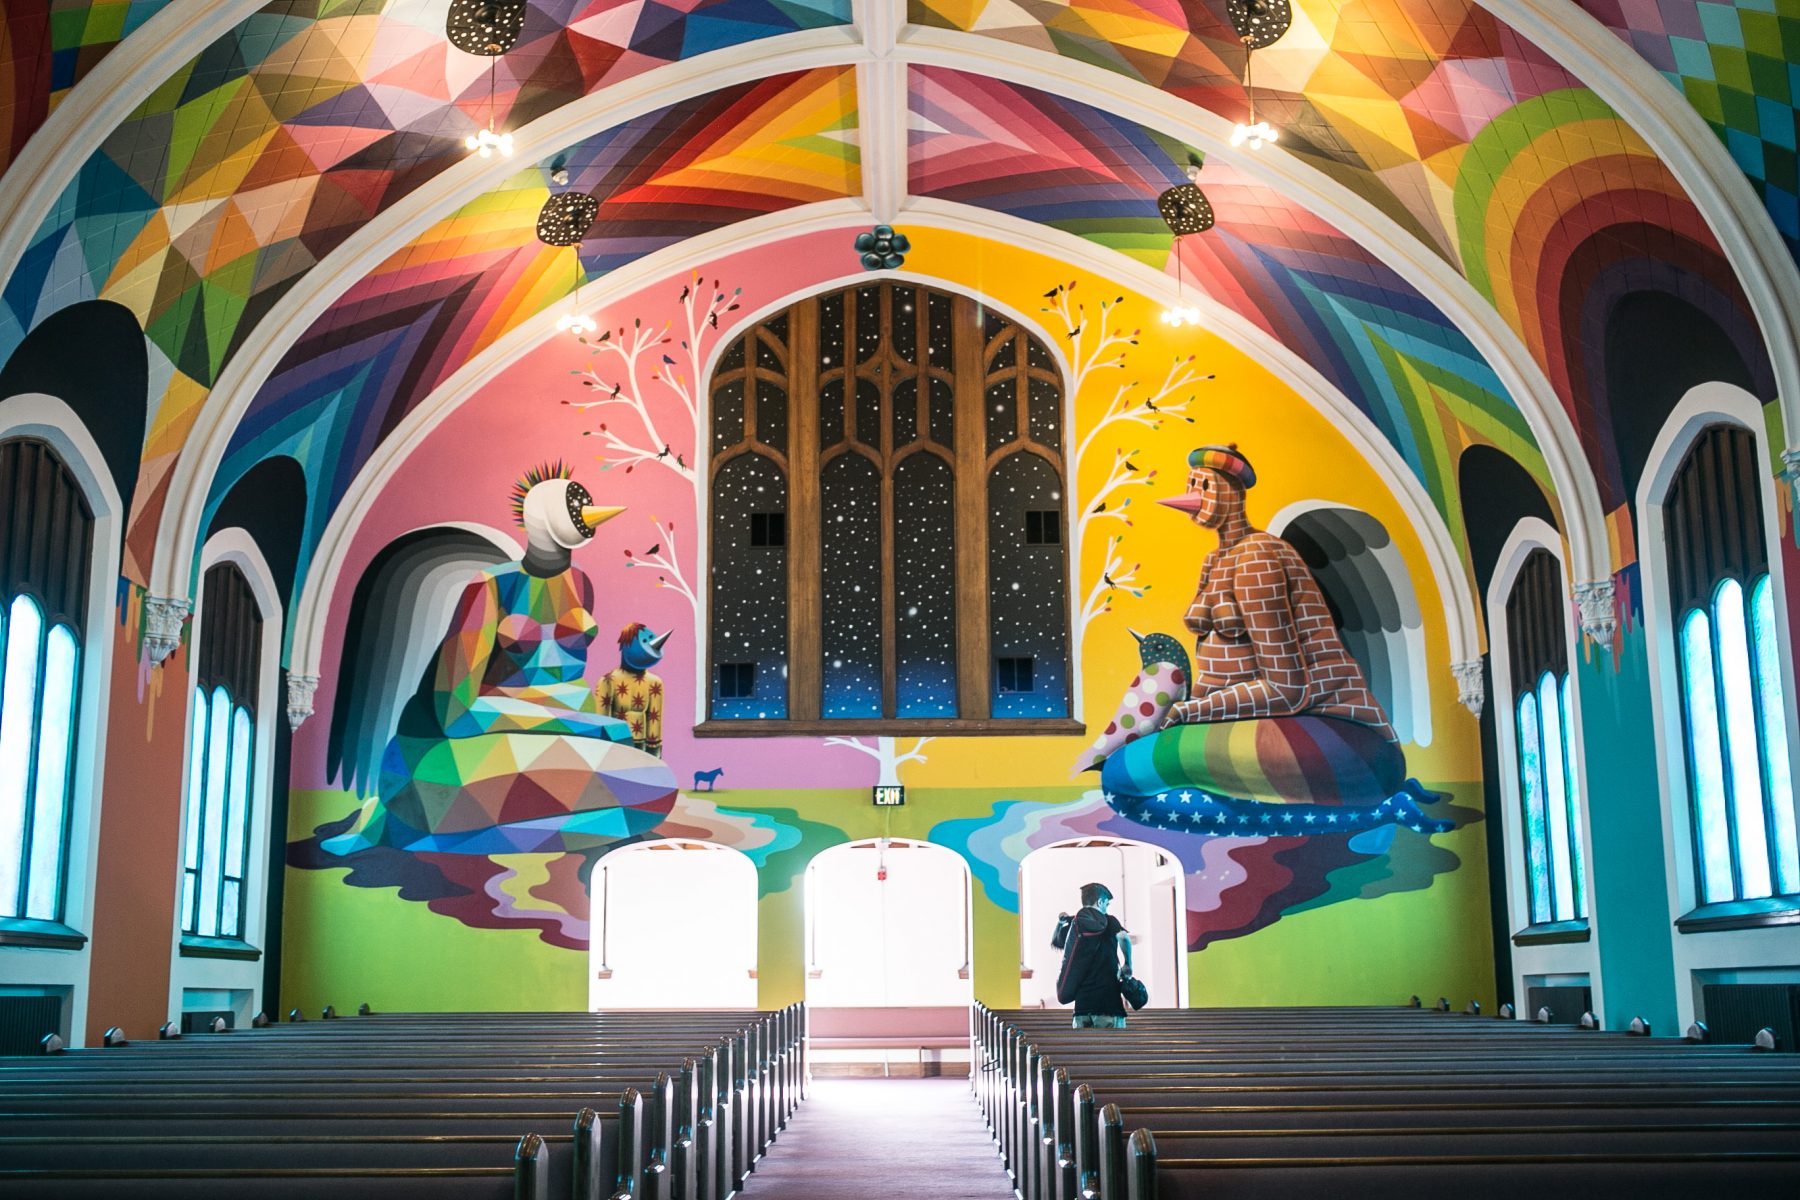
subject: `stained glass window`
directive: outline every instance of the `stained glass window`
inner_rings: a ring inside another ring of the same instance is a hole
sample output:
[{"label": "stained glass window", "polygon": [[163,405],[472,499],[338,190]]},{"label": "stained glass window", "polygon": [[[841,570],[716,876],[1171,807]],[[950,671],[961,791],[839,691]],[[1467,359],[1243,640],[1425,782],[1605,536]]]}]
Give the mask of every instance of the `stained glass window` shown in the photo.
[{"label": "stained glass window", "polygon": [[1676,614],[1682,725],[1699,900],[1706,904],[1800,894],[1800,853],[1797,849],[1786,723],[1786,698],[1777,640],[1778,619],[1771,590],[1759,467],[1752,433],[1738,426],[1718,425],[1704,430],[1684,458],[1664,502],[1670,600]]},{"label": "stained glass window", "polygon": [[242,939],[248,935],[245,909],[250,830],[255,808],[255,709],[260,681],[262,624],[259,608],[247,581],[236,566],[225,562],[209,569],[204,579],[192,721],[183,854],[183,933],[188,936]]},{"label": "stained glass window", "polygon": [[[744,332],[727,348],[709,386],[713,397],[711,658],[715,682],[707,717],[712,721],[771,719],[881,730],[884,722],[948,722],[1069,716],[1062,382],[1050,351],[1018,325],[964,297],[894,282],[873,282],[809,298]],[[748,461],[765,463],[758,478],[782,496],[779,506],[792,537],[771,540],[746,523]],[[1001,657],[1034,662],[1026,689],[1001,685]],[[753,659],[756,703],[736,695]],[[1004,595],[989,585],[1007,571]]]},{"label": "stained glass window", "polygon": [[80,693],[81,646],[92,544],[93,515],[73,474],[51,446],[35,438],[0,441],[0,916],[58,922],[64,918],[72,782]]},{"label": "stained glass window", "polygon": [[1509,661],[1516,732],[1519,797],[1530,924],[1536,925],[1586,919],[1587,908],[1581,844],[1582,828],[1569,699],[1569,676],[1566,647],[1568,611],[1562,587],[1560,567],[1553,555],[1541,548],[1533,550],[1522,565],[1507,602]]}]

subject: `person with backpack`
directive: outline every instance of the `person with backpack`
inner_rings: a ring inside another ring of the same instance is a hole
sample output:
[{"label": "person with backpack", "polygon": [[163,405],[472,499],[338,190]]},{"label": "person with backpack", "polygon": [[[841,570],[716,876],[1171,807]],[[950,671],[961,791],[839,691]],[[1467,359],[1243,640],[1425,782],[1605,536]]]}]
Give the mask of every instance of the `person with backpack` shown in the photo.
[{"label": "person with backpack", "polygon": [[[1101,883],[1088,883],[1081,888],[1081,909],[1074,915],[1060,914],[1052,945],[1064,951],[1057,983],[1058,1003],[1074,1004],[1074,1028],[1124,1028],[1127,1019],[1122,988],[1130,986],[1141,994],[1144,986],[1131,976],[1131,946],[1127,932],[1117,918],[1106,913],[1113,894]],[[1141,1007],[1143,1001],[1133,996],[1133,1007]]]}]

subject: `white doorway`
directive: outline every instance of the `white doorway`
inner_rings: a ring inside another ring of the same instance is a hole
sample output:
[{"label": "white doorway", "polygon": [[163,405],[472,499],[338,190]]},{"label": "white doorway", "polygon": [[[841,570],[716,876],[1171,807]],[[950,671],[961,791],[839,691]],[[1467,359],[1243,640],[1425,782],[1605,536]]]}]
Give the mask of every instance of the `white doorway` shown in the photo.
[{"label": "white doorway", "polygon": [[757,1001],[757,871],[750,859],[737,850],[700,841],[677,839],[632,844],[607,854],[595,867],[591,881],[590,1009],[677,1008],[755,1008]]},{"label": "white doorway", "polygon": [[814,857],[805,874],[806,999],[809,1006],[829,1008],[910,1007],[965,1007],[972,1002],[970,879],[966,864],[956,852],[930,843],[901,839],[872,839],[833,847]]},{"label": "white doorway", "polygon": [[1021,961],[1021,1006],[1059,1007],[1055,993],[1062,952],[1050,945],[1059,913],[1073,913],[1080,906],[1079,889],[1089,881],[1105,885],[1114,895],[1108,912],[1119,919],[1131,937],[1134,974],[1146,985],[1152,1007],[1184,1007],[1187,999],[1185,889],[1180,861],[1154,845],[1122,839],[1095,837],[1061,842],[1027,854],[1020,867]]}]

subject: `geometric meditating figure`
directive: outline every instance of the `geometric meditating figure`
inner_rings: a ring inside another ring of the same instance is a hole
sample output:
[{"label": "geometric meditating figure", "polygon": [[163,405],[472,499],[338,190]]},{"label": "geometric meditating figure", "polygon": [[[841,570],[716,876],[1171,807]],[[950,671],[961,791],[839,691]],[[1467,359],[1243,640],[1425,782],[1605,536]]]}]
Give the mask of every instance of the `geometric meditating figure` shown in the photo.
[{"label": "geometric meditating figure", "polygon": [[1199,447],[1189,457],[1188,491],[1160,503],[1189,514],[1194,524],[1217,533],[1220,543],[1206,558],[1184,623],[1196,639],[1190,677],[1167,659],[1152,665],[1152,639],[1139,638],[1143,668],[1119,714],[1080,765],[1102,771],[1102,787],[1128,815],[1185,823],[1198,832],[1287,836],[1398,823],[1422,830],[1447,831],[1452,823],[1426,819],[1415,806],[1441,798],[1407,779],[1399,739],[1339,635],[1317,582],[1296,550],[1284,540],[1255,528],[1245,514],[1245,494],[1256,473],[1235,445]]},{"label": "geometric meditating figure", "polygon": [[667,816],[676,795],[675,779],[660,761],[634,748],[628,723],[601,712],[585,676],[588,650],[596,634],[591,581],[572,566],[571,551],[592,537],[595,527],[624,509],[598,507],[559,463],[530,472],[515,488],[515,513],[528,536],[525,558],[484,571],[465,589],[431,671],[404,709],[381,762],[378,796],[367,802],[349,830],[322,843],[331,853],[346,854],[371,846],[478,855],[589,849],[651,830]]}]

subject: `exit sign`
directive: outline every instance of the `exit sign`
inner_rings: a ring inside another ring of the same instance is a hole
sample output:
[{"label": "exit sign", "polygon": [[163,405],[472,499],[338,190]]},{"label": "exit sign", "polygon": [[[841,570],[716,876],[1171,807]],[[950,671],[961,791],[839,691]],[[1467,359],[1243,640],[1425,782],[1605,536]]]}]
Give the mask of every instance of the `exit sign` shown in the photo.
[{"label": "exit sign", "polygon": [[895,785],[880,785],[873,788],[873,803],[877,806],[903,806],[905,802],[905,795],[903,786]]}]

